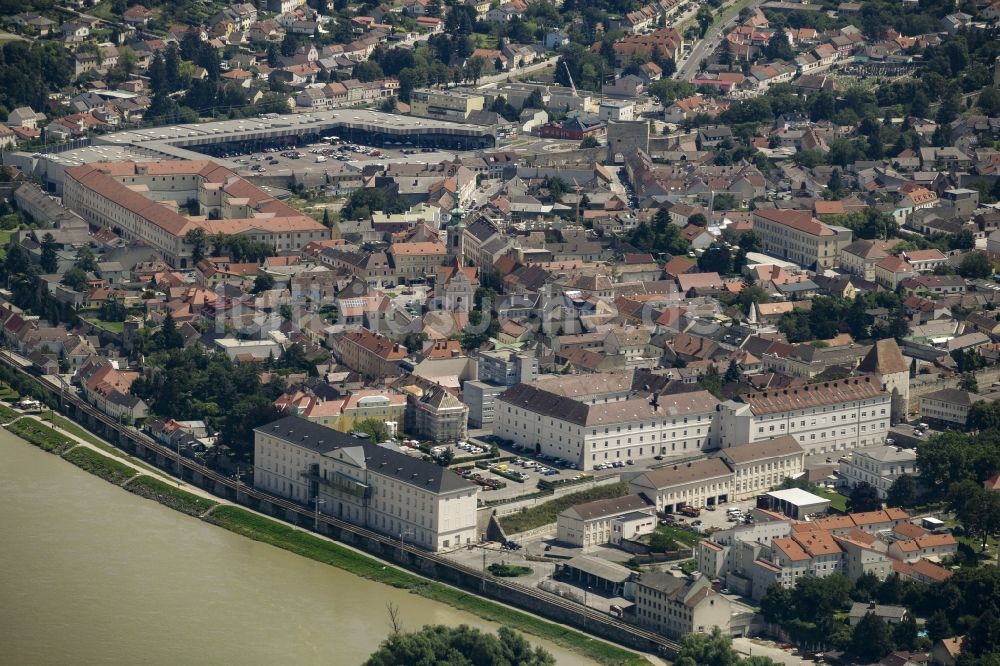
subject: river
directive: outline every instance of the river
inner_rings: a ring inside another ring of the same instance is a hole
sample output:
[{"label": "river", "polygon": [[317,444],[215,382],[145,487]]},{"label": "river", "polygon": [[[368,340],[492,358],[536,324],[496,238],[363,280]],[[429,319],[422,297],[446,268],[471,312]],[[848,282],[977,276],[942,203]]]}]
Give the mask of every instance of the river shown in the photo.
[{"label": "river", "polygon": [[[398,605],[404,629],[414,630],[425,624],[470,625],[493,632],[499,626],[444,605],[376,583],[231,533],[133,495],[28,444],[0,428],[0,663],[23,666],[113,664],[173,665],[346,665],[362,663],[389,632],[386,604]],[[593,663],[560,647],[528,637],[554,654],[561,665]]]}]

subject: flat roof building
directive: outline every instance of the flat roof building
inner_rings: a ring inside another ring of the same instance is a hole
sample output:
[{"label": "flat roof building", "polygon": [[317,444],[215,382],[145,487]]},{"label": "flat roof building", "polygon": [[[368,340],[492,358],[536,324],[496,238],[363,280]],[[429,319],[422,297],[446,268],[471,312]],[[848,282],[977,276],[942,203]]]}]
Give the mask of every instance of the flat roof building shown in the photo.
[{"label": "flat roof building", "polygon": [[831,503],[829,500],[798,488],[787,489],[767,492],[764,496],[770,509],[795,519],[805,519],[807,516],[824,513],[828,510]]}]

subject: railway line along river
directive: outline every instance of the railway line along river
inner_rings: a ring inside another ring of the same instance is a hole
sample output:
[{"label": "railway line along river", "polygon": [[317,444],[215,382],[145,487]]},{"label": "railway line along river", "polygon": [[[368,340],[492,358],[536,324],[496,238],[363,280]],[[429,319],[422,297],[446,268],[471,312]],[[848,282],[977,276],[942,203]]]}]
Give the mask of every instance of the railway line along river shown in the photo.
[{"label": "railway line along river", "polygon": [[[493,632],[498,625],[452,608],[228,532],[122,490],[0,429],[0,643],[0,663],[30,666],[111,664],[178,665],[349,665],[362,663],[390,631],[386,605],[398,606],[404,630],[414,630],[425,624],[469,625]],[[555,655],[559,664],[594,664],[558,645],[526,637]]]}]

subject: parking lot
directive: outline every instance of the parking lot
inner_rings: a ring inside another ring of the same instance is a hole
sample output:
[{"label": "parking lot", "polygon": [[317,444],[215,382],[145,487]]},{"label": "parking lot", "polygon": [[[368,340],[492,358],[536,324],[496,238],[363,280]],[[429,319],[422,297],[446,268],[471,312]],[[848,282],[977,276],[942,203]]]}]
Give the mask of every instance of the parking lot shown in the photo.
[{"label": "parking lot", "polygon": [[332,168],[339,162],[360,168],[369,163],[420,163],[435,164],[455,158],[456,152],[409,146],[372,147],[332,139],[326,142],[309,144],[297,147],[279,148],[274,147],[251,153],[223,153],[220,161],[226,161],[242,176],[262,175],[277,176],[288,176],[293,173],[322,172]]}]

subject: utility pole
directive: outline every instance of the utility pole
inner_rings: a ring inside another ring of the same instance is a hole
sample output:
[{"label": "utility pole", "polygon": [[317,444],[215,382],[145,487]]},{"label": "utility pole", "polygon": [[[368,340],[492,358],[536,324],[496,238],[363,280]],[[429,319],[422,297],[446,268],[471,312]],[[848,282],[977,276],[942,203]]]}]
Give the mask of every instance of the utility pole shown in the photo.
[{"label": "utility pole", "polygon": [[326,501],[321,499],[317,496],[315,499],[315,510],[314,527],[314,531],[318,532],[318,523],[320,511],[320,506],[325,505]]}]

